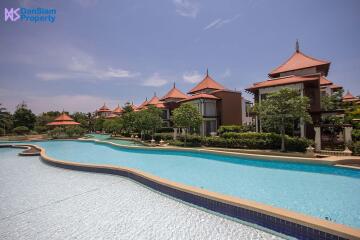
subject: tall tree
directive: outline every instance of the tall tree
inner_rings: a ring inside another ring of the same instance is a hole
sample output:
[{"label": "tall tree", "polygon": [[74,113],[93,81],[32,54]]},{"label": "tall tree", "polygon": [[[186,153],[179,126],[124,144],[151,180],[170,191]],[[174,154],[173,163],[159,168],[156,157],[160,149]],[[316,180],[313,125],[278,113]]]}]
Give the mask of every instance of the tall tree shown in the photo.
[{"label": "tall tree", "polygon": [[4,108],[0,102],[0,129],[2,129],[3,134],[6,135],[7,131],[10,131],[13,125],[12,117],[10,113],[9,113],[5,107]]},{"label": "tall tree", "polygon": [[25,102],[22,102],[22,103],[18,105],[15,112],[14,113],[13,117],[14,121],[14,125],[15,127],[24,126],[31,130],[33,129],[36,121],[36,116],[27,106]]},{"label": "tall tree", "polygon": [[199,111],[195,106],[188,103],[184,103],[186,104],[181,104],[181,106],[173,111],[173,121],[176,127],[183,128],[185,129],[185,143],[184,143],[186,146],[187,138],[187,134],[188,130],[192,129],[196,129],[199,128],[202,122],[202,117]]},{"label": "tall tree", "polygon": [[308,112],[310,106],[308,97],[301,97],[298,91],[288,88],[284,88],[276,92],[269,94],[265,100],[263,100],[259,103],[255,104],[255,111],[260,118],[262,124],[275,127],[280,132],[282,141],[281,142],[281,151],[285,151],[285,130],[286,126],[292,124],[296,120],[301,119],[302,123],[311,122],[311,118]]}]

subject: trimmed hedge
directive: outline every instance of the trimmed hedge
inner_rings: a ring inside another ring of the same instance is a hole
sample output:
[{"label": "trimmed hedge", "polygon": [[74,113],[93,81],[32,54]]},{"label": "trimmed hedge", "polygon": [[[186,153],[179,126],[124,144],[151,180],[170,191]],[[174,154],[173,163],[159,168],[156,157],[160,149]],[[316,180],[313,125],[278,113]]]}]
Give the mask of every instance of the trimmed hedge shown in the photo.
[{"label": "trimmed hedge", "polygon": [[154,140],[156,141],[165,140],[163,141],[168,141],[173,140],[173,133],[170,133],[164,132],[162,133],[155,133],[154,136]]},{"label": "trimmed hedge", "polygon": [[[281,148],[281,137],[279,134],[271,133],[257,133],[251,132],[243,133],[239,133],[227,132],[229,133],[224,133],[222,137],[205,137],[203,138],[199,136],[188,136],[187,142],[187,146],[202,146],[213,147],[232,148],[255,149],[275,149],[277,150]],[[285,146],[288,152],[289,151],[305,152],[307,147],[313,143],[312,141],[305,138],[301,138],[293,137],[286,136],[285,141]],[[182,146],[184,142],[184,137],[180,136],[176,142],[172,142],[170,143],[178,146]]]},{"label": "trimmed hedge", "polygon": [[225,133],[232,132],[239,133],[252,131],[251,126],[243,125],[222,125],[224,126],[220,126],[218,130],[219,135],[221,135]]}]

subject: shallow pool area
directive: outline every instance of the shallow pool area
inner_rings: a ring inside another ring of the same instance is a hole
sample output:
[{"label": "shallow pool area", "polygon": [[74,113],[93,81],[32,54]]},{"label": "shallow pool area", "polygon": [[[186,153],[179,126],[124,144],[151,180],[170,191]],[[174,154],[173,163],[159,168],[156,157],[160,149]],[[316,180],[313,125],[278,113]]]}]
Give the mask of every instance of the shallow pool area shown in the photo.
[{"label": "shallow pool area", "polygon": [[329,166],[271,161],[264,161],[206,153],[148,149],[127,149],[100,143],[77,141],[50,141],[33,143],[46,149],[46,155],[61,160],[76,162],[106,165],[107,164],[133,168],[173,181],[223,194],[250,200],[324,219],[354,227],[360,229],[360,171],[356,170]]},{"label": "shallow pool area", "polygon": [[86,136],[90,139],[95,139],[97,140],[109,142],[121,145],[128,146],[143,146],[143,144],[133,141],[129,140],[117,139],[111,138],[111,135],[109,134],[87,134]]}]

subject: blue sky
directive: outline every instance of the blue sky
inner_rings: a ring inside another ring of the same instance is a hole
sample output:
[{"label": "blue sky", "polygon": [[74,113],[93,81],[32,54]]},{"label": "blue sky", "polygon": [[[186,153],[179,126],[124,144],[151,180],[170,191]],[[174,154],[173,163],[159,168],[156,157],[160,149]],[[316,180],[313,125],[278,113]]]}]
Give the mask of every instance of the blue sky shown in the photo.
[{"label": "blue sky", "polygon": [[[332,62],[328,78],[356,95],[360,95],[360,1],[313,0],[303,1],[262,0],[226,1],[174,0],[138,1],[134,0],[110,0],[106,1],[90,0],[45,1],[37,0],[6,0],[0,2],[1,11],[0,44],[0,101],[11,111],[23,100],[37,113],[50,110],[85,111],[93,111],[105,102],[112,108],[127,101],[132,101],[136,104],[141,103],[146,97],[151,98],[155,91],[159,97],[165,94],[175,82],[178,88],[185,92],[191,89],[203,76],[207,67],[213,78],[230,89],[242,90],[255,82],[266,80],[268,72],[286,60],[294,51],[296,38],[300,43],[300,48],[305,54]],[[44,23],[4,22],[4,7],[32,7],[53,8],[57,10],[55,23]]]}]

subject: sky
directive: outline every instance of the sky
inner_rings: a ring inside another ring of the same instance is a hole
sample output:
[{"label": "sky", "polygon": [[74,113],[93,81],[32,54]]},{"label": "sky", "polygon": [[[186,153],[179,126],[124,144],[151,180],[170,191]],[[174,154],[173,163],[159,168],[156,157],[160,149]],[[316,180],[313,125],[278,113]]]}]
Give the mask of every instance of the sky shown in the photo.
[{"label": "sky", "polygon": [[[269,72],[290,57],[295,50],[295,41],[299,40],[301,52],[316,58],[331,61],[328,79],[350,91],[355,95],[360,95],[360,1],[322,0],[285,1],[281,0],[225,0],[221,1],[199,0],[105,0],[69,0],[65,1],[47,0],[0,0],[0,103],[13,112],[17,105],[23,101],[36,113],[53,110],[92,112],[106,103],[111,109],[128,101],[139,104],[146,98],[151,98],[155,93],[161,98],[174,84],[185,93],[203,78],[208,67],[210,76],[229,89],[242,91],[246,98],[251,100],[252,96],[245,93],[244,89],[253,83],[266,80]],[[4,22],[4,8],[19,8],[56,8],[56,18],[54,23]]]}]

